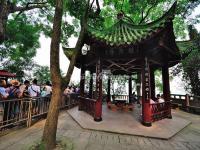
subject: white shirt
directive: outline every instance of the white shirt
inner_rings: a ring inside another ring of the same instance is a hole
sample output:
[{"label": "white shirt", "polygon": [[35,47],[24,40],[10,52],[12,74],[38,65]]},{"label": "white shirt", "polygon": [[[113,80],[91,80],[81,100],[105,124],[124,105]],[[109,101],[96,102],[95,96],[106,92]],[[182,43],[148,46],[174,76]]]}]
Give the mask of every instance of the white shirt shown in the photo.
[{"label": "white shirt", "polygon": [[38,95],[36,94],[40,93],[40,87],[34,84],[32,84],[32,85],[28,87],[28,93],[29,93],[31,97],[37,97]]},{"label": "white shirt", "polygon": [[150,104],[155,104],[155,101],[151,99],[150,100]]},{"label": "white shirt", "polygon": [[159,97],[158,102],[161,103],[165,102],[164,99],[160,98]]},{"label": "white shirt", "polygon": [[51,93],[52,91],[52,87],[47,85],[45,87],[46,91],[46,95],[52,94]]}]

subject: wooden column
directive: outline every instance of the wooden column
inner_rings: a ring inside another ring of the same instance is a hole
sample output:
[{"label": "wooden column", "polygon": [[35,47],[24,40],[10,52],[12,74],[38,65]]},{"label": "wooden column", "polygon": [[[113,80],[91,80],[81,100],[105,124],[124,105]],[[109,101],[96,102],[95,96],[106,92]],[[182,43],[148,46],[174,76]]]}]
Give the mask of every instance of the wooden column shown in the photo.
[{"label": "wooden column", "polygon": [[111,81],[110,74],[108,76],[107,89],[107,103],[111,101],[110,88]]},{"label": "wooden column", "polygon": [[[85,88],[84,90],[85,86],[85,68],[84,63],[82,63],[81,70],[80,84],[80,96],[83,97],[84,97],[84,92]],[[83,101],[79,100],[79,108],[77,109],[82,110],[83,110],[83,105],[84,105]]]},{"label": "wooden column", "polygon": [[132,90],[132,77],[133,76],[129,75],[129,104],[131,102]]},{"label": "wooden column", "polygon": [[169,78],[169,74],[168,65],[166,65],[162,67],[162,73],[163,87],[163,93],[164,99],[166,102],[170,102],[168,104],[169,115],[168,118],[172,118],[171,111],[170,95],[170,87]]},{"label": "wooden column", "polygon": [[147,57],[145,57],[144,63],[142,71],[142,121],[143,125],[148,126],[148,127],[152,125],[151,122],[152,122],[151,115],[150,98],[151,98],[150,81],[150,76],[149,63]]},{"label": "wooden column", "polygon": [[155,100],[155,78],[154,71],[156,71],[152,68],[150,68],[150,77],[151,91],[151,99]]},{"label": "wooden column", "polygon": [[97,94],[95,106],[95,111],[94,120],[100,122],[98,121],[102,121],[102,69],[100,57],[97,61],[96,66],[96,92]]},{"label": "wooden column", "polygon": [[94,72],[90,71],[90,77],[89,90],[89,98],[92,98],[93,96],[93,73]]}]

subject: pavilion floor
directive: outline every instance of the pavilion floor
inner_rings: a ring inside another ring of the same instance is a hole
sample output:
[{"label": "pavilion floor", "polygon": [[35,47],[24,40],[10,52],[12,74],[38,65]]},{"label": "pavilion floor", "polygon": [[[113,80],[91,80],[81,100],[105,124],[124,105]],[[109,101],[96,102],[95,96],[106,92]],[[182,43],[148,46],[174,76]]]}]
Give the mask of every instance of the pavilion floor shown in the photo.
[{"label": "pavilion floor", "polygon": [[117,111],[113,111],[107,108],[105,104],[104,103],[102,110],[102,119],[104,119],[100,122],[94,122],[93,117],[83,111],[78,111],[78,107],[68,110],[68,112],[71,116],[82,128],[87,129],[102,131],[116,133],[132,135],[155,138],[164,139],[169,139],[172,137],[192,122],[189,121],[179,117],[176,113],[176,112],[172,110],[172,119],[165,119],[152,123],[152,127],[146,127],[141,124],[141,109],[136,106],[135,106],[133,111],[131,112]]}]

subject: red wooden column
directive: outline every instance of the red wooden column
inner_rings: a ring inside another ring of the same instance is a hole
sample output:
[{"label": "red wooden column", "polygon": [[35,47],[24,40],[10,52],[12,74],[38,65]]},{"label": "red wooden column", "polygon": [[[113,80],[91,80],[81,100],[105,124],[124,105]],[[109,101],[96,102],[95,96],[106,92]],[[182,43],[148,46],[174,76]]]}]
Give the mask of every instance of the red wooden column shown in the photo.
[{"label": "red wooden column", "polygon": [[132,90],[132,77],[133,76],[129,75],[129,104],[131,102]]},{"label": "red wooden column", "polygon": [[151,91],[151,99],[155,100],[155,81],[154,68],[150,68],[150,77]]},{"label": "red wooden column", "polygon": [[[82,64],[81,69],[80,85],[80,96],[83,97],[84,97],[84,92],[85,88],[84,90],[85,84],[85,68],[84,64]],[[82,110],[83,110],[83,109],[84,105],[83,107],[84,104],[82,100],[79,100],[79,108],[77,109]]]},{"label": "red wooden column", "polygon": [[93,96],[93,73],[94,72],[90,71],[90,77],[89,90],[89,97],[92,98]]},{"label": "red wooden column", "polygon": [[162,73],[163,87],[163,93],[164,99],[166,102],[170,102],[168,104],[168,109],[169,113],[168,118],[172,119],[170,118],[172,118],[171,111],[170,95],[170,87],[169,78],[169,74],[168,65],[166,65],[162,67]]},{"label": "red wooden column", "polygon": [[110,74],[108,76],[107,89],[107,103],[111,101],[110,89],[110,85],[111,81]]},{"label": "red wooden column", "polygon": [[150,76],[149,63],[147,57],[145,57],[144,64],[142,71],[142,121],[143,125],[147,126],[148,127],[152,125],[151,122],[152,122],[151,115],[150,98],[151,98],[150,81]]},{"label": "red wooden column", "polygon": [[102,121],[102,69],[100,57],[97,61],[96,66],[96,92],[97,98],[96,96],[95,111],[94,120],[98,122],[101,121]]}]

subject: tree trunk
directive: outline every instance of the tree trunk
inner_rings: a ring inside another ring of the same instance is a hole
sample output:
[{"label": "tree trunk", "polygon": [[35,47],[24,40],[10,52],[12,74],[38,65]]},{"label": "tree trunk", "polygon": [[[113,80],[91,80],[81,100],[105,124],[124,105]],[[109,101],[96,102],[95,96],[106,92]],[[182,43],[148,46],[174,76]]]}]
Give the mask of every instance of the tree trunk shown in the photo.
[{"label": "tree trunk", "polygon": [[9,12],[8,14],[8,12],[7,1],[3,0],[2,2],[1,0],[0,7],[0,45],[5,39],[5,33],[6,25],[8,17]]},{"label": "tree trunk", "polygon": [[61,82],[62,82],[60,73],[59,64],[59,48],[61,31],[61,27],[63,8],[63,0],[56,0],[56,6],[54,18],[53,27],[53,31],[51,43],[50,58],[50,62],[51,78],[53,86],[53,91],[51,101],[49,108],[48,114],[44,129],[43,135],[43,139],[42,139],[45,145],[45,149],[51,150],[51,149],[55,148],[56,144],[56,137],[58,118],[59,112],[59,108],[61,97],[62,92],[61,87]]},{"label": "tree trunk", "polygon": [[81,30],[79,35],[78,40],[75,47],[75,52],[70,61],[70,62],[67,73],[64,79],[63,85],[65,85],[65,86],[69,84],[71,77],[71,76],[73,72],[76,61],[76,59],[78,55],[79,54],[81,53],[81,49],[84,43],[84,39],[85,33],[87,29],[87,22],[89,7],[89,1],[91,0],[88,0],[87,3],[86,8],[81,19]]}]

